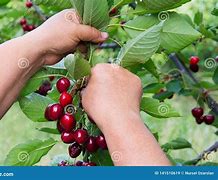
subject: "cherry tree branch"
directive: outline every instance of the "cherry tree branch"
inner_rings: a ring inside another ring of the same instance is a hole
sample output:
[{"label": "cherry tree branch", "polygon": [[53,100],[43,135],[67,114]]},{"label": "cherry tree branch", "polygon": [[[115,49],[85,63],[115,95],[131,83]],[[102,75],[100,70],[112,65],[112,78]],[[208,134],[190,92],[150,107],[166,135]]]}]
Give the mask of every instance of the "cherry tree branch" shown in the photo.
[{"label": "cherry tree branch", "polygon": [[39,16],[42,21],[46,21],[47,19],[47,18],[43,13],[39,7],[33,2],[33,0],[30,0],[31,3],[32,1],[33,6],[33,7],[35,11]]},{"label": "cherry tree branch", "polygon": [[[195,84],[199,84],[199,81],[194,77],[192,73],[179,58],[175,53],[173,53],[169,55],[169,59],[173,62],[180,71],[181,73],[186,74],[188,75]],[[218,104],[210,95],[206,95],[205,97],[206,101],[207,104],[210,109],[217,115],[218,115]],[[206,90],[203,88],[202,88],[199,90],[203,93],[205,93]]]},{"label": "cherry tree branch", "polygon": [[216,142],[211,146],[207,149],[203,151],[203,152],[198,155],[198,157],[190,161],[187,162],[192,162],[193,165],[197,165],[201,160],[210,160],[209,155],[213,152],[217,152],[218,148],[218,141]]}]

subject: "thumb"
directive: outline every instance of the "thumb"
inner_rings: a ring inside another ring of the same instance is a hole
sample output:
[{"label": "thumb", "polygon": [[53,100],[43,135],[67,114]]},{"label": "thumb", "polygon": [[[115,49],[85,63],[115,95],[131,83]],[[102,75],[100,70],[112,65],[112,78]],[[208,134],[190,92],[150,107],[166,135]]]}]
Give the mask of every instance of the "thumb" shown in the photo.
[{"label": "thumb", "polygon": [[104,42],[109,37],[108,33],[104,32],[102,32],[93,27],[86,25],[79,25],[78,30],[78,34],[77,34],[79,39],[81,40],[79,41],[84,41],[88,42],[99,43]]}]

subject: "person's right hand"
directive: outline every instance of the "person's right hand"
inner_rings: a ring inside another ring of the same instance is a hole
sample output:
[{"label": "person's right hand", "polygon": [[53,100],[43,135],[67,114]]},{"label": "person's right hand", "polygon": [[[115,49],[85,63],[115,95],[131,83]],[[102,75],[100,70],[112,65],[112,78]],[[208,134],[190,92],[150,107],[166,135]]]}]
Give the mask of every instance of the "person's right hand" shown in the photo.
[{"label": "person's right hand", "polygon": [[93,68],[89,82],[87,88],[83,91],[82,96],[82,103],[85,110],[88,114],[97,124],[101,129],[103,126],[107,126],[108,122],[112,123],[113,120],[121,120],[124,116],[129,118],[134,117],[138,117],[140,110],[140,102],[142,93],[142,89],[141,80],[135,75],[121,67],[116,65],[104,64],[99,64]]}]

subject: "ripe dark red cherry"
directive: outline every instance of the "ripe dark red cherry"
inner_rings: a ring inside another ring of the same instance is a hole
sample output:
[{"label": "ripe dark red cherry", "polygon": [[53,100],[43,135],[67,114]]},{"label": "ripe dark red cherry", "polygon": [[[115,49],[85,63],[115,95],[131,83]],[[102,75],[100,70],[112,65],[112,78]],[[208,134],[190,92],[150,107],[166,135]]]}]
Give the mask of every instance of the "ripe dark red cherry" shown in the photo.
[{"label": "ripe dark red cherry", "polygon": [[215,120],[215,116],[211,115],[207,115],[203,117],[204,122],[208,125],[214,124],[213,123]]},{"label": "ripe dark red cherry", "polygon": [[96,142],[99,148],[103,149],[103,150],[107,149],[107,144],[104,136],[102,135],[101,135],[96,138]]},{"label": "ripe dark red cherry", "polygon": [[57,130],[61,133],[65,132],[64,131],[64,128],[60,125],[60,121],[58,121],[57,124]]},{"label": "ripe dark red cherry", "polygon": [[35,25],[29,25],[28,30],[29,31],[31,31],[35,29],[36,28]]},{"label": "ripe dark red cherry", "polygon": [[68,90],[70,86],[70,80],[64,77],[60,79],[59,79],[56,84],[56,86],[58,90],[60,93],[68,91]]},{"label": "ripe dark red cherry", "polygon": [[75,166],[83,166],[83,162],[81,161],[77,161],[75,164]]},{"label": "ripe dark red cherry", "polygon": [[66,132],[70,132],[74,129],[76,125],[76,121],[73,115],[71,115],[65,114],[60,120],[60,124],[62,127]]},{"label": "ripe dark red cherry", "polygon": [[197,65],[199,62],[200,61],[199,57],[195,56],[192,56],[190,59],[190,65]]},{"label": "ripe dark red cherry", "polygon": [[21,26],[27,24],[27,20],[24,18],[23,17],[20,21],[20,24]]},{"label": "ripe dark red cherry", "polygon": [[79,144],[83,144],[87,141],[89,136],[87,130],[83,129],[79,129],[74,132],[74,137],[75,141]]},{"label": "ripe dark red cherry", "polygon": [[84,161],[83,166],[97,166],[97,164],[93,162],[85,162]]},{"label": "ripe dark red cherry", "polygon": [[91,136],[90,136],[86,144],[86,150],[91,153],[92,153],[96,152],[98,148],[95,137]]},{"label": "ripe dark red cherry", "polygon": [[201,118],[199,117],[203,116],[204,112],[203,108],[199,107],[195,107],[197,108],[192,109],[192,115],[196,118]]},{"label": "ripe dark red cherry", "polygon": [[45,118],[50,121],[55,121],[59,119],[63,114],[63,109],[61,105],[59,104],[54,104],[50,105],[46,108],[45,113]]},{"label": "ripe dark red cherry", "polygon": [[75,158],[79,156],[82,150],[82,148],[78,143],[74,142],[74,143],[70,145],[68,149],[70,157]]},{"label": "ripe dark red cherry", "polygon": [[216,61],[218,64],[218,57],[217,55],[215,59]]},{"label": "ripe dark red cherry", "polygon": [[117,10],[118,9],[115,8],[111,9],[111,11],[109,13],[110,16],[117,14]]},{"label": "ripe dark red cherry", "polygon": [[29,31],[29,25],[25,24],[23,26],[22,24],[23,31]]},{"label": "ripe dark red cherry", "polygon": [[58,166],[67,166],[67,162],[65,161],[63,161],[59,163]]},{"label": "ripe dark red cherry", "polygon": [[30,8],[34,5],[33,4],[31,1],[27,1],[26,3],[26,7],[29,8]]},{"label": "ripe dark red cherry", "polygon": [[64,143],[69,144],[70,144],[74,142],[74,138],[73,133],[70,133],[64,132],[61,134],[61,138]]},{"label": "ripe dark red cherry", "polygon": [[53,88],[52,87],[49,81],[47,81],[43,82],[43,83],[36,92],[37,93],[43,96],[46,96],[48,92],[49,91]]},{"label": "ripe dark red cherry", "polygon": [[198,64],[191,64],[190,67],[191,71],[195,73],[197,73],[199,71],[199,67]]},{"label": "ripe dark red cherry", "polygon": [[203,116],[202,116],[198,118],[196,118],[196,123],[198,124],[202,124],[204,121]]},{"label": "ripe dark red cherry", "polygon": [[67,92],[63,92],[60,97],[59,100],[61,105],[64,107],[70,104],[72,104],[72,100],[73,100],[72,96],[68,93]]}]

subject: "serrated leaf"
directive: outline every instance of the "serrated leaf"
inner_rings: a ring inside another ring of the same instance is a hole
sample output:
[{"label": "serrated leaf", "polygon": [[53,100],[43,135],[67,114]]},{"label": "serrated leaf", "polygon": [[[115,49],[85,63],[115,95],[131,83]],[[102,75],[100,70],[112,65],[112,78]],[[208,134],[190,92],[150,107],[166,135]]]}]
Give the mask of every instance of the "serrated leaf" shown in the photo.
[{"label": "serrated leaf", "polygon": [[179,113],[174,110],[169,104],[160,102],[158,100],[151,98],[144,97],[141,102],[141,110],[145,112],[153,117],[160,118],[165,118],[176,117],[180,117]]},{"label": "serrated leaf", "polygon": [[192,148],[192,146],[190,142],[189,143],[186,139],[180,138],[176,138],[178,139],[172,140],[172,141],[167,143],[163,145],[162,144],[162,149],[163,147],[164,151],[173,150],[177,150],[181,149]]},{"label": "serrated leaf", "polygon": [[150,84],[143,88],[143,92],[146,93],[158,93],[161,89],[165,87],[165,85],[160,83],[154,83]]},{"label": "serrated leaf", "polygon": [[44,141],[38,140],[33,140],[26,142],[28,143],[18,145],[13,148],[9,153],[7,156],[4,164],[7,166],[32,166],[39,162],[43,156],[47,154],[56,143],[56,142],[58,142],[53,139],[49,139]]},{"label": "serrated leaf", "polygon": [[75,79],[76,80],[80,79],[81,78],[87,76],[91,73],[91,67],[87,60],[84,59],[81,54],[77,53],[74,55],[70,55],[68,56],[64,59],[65,63],[64,61],[65,66],[69,73],[71,77]]},{"label": "serrated leaf", "polygon": [[60,132],[56,129],[48,128],[39,128],[36,130],[43,132],[51,134],[58,134],[59,136]]},{"label": "serrated leaf", "polygon": [[83,21],[84,24],[92,26],[98,29],[101,29],[107,26],[109,22],[108,4],[107,0],[85,0],[84,6]]},{"label": "serrated leaf", "polygon": [[142,0],[137,0],[137,2],[140,7],[141,14],[142,13],[157,13],[163,11],[164,11],[176,8],[186,3],[192,1],[190,0],[146,0],[140,1]]},{"label": "serrated leaf", "polygon": [[73,4],[74,9],[76,9],[76,10],[82,19],[83,19],[84,9],[85,0],[71,0],[72,6]]},{"label": "serrated leaf", "polygon": [[131,66],[134,65],[141,63],[144,63],[151,58],[151,57],[158,49],[160,45],[160,35],[162,27],[162,23],[158,24],[160,25],[156,25],[147,30],[143,32],[133,39],[129,40],[126,44],[121,50],[119,54],[117,59],[120,61],[122,66],[125,67]]},{"label": "serrated leaf", "polygon": [[118,8],[122,6],[130,3],[134,1],[132,0],[114,0],[114,4],[113,8]]},{"label": "serrated leaf", "polygon": [[50,104],[54,103],[56,102],[50,99],[50,98],[39,95],[35,93],[33,93],[25,97],[19,99],[19,104],[22,111],[29,119],[35,122],[47,122],[47,121],[44,116],[44,114],[46,107]]},{"label": "serrated leaf", "polygon": [[92,154],[90,158],[91,161],[97,163],[98,166],[113,166],[113,163],[109,153],[109,151],[105,150],[98,150],[97,152]]},{"label": "serrated leaf", "polygon": [[[192,27],[189,22],[187,22],[183,15],[175,13],[175,12],[172,13],[168,12],[169,17],[168,18],[165,22],[163,26],[163,29],[161,33],[161,44],[162,48],[166,49],[169,53],[179,51],[183,49],[192,43],[199,38],[201,34]],[[134,38],[135,37],[140,33],[149,28],[155,24],[159,23],[158,17],[155,15],[152,15],[148,16],[140,16],[126,23],[126,27],[125,29],[130,36]],[[133,27],[135,28],[128,28],[128,26]]]},{"label": "serrated leaf", "polygon": [[182,88],[182,84],[181,81],[177,80],[174,80],[170,81],[170,82],[166,84],[166,87],[169,92],[179,93]]}]

